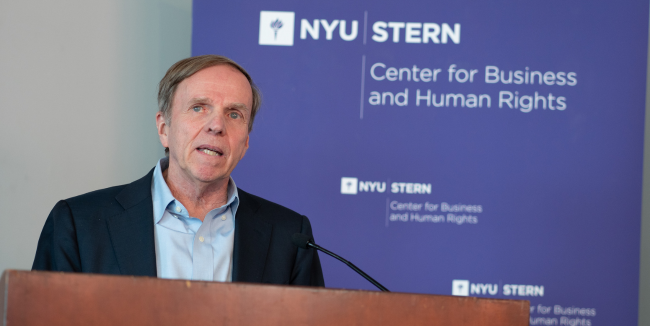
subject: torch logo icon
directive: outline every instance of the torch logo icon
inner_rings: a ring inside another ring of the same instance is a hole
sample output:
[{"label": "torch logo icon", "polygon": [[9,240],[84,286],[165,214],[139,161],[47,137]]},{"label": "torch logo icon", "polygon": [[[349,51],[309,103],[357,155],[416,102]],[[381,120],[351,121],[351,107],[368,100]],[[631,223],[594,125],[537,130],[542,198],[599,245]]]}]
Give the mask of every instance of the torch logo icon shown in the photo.
[{"label": "torch logo icon", "polygon": [[295,19],[295,12],[275,11],[260,11],[259,38],[259,45],[286,46],[293,46],[295,30],[294,31]]},{"label": "torch logo icon", "polygon": [[279,29],[282,28],[283,24],[281,20],[277,19],[276,20],[271,22],[270,27],[273,29],[274,33],[274,39],[277,39],[277,34]]}]

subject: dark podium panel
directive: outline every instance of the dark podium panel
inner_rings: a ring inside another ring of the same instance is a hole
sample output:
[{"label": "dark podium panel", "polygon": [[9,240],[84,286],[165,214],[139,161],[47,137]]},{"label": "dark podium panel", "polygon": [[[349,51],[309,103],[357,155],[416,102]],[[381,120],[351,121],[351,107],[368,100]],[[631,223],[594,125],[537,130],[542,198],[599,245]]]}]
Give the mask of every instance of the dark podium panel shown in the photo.
[{"label": "dark podium panel", "polygon": [[420,325],[475,326],[483,325],[520,326],[529,325],[529,301],[487,299],[464,297],[348,290],[236,283],[194,282],[179,280],[164,280],[155,278],[45,272],[33,272],[8,270],[2,275],[0,301],[2,325],[232,325]]}]

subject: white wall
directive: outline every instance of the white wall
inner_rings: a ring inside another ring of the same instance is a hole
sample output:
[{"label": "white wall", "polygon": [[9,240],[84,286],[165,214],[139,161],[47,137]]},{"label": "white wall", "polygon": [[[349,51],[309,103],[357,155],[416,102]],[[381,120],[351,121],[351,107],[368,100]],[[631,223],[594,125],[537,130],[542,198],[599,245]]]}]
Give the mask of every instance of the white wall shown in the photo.
[{"label": "white wall", "polygon": [[30,1],[0,1],[0,187],[0,269],[30,269],[34,257],[37,241],[46,217],[56,201],[96,189],[129,182],[145,174],[163,154],[155,129],[157,83],[170,65],[182,58],[190,56],[192,1],[188,0],[104,0],[94,1],[72,0],[34,0]]}]

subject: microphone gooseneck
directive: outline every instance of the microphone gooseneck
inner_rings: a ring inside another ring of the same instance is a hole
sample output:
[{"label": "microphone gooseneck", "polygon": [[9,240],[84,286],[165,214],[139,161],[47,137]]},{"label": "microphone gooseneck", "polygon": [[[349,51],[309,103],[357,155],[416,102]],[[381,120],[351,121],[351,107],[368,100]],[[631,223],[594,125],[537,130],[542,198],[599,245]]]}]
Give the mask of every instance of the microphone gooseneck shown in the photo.
[{"label": "microphone gooseneck", "polygon": [[382,291],[387,292],[391,292],[382,285],[360,269],[350,262],[330,251],[314,243],[313,239],[309,236],[300,233],[296,233],[292,235],[292,241],[297,247],[305,249],[311,247],[317,250],[319,250],[338,260],[342,262],[348,266],[363,277]]}]

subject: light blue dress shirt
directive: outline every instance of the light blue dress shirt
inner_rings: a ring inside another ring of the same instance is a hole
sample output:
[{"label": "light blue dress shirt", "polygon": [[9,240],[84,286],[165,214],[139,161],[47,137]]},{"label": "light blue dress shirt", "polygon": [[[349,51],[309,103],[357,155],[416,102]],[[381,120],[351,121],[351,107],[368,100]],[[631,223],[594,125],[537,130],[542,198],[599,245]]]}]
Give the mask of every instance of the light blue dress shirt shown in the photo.
[{"label": "light blue dress shirt", "polygon": [[234,219],[239,203],[237,188],[232,178],[229,181],[227,192],[227,203],[221,207],[215,208],[206,215],[203,221],[195,217],[190,217],[182,203],[174,198],[163,176],[163,172],[168,168],[168,158],[163,158],[158,163],[154,171],[151,189],[153,202],[155,250],[156,254],[157,274],[159,278],[183,279],[209,281],[232,281],[233,250],[234,244]]}]

